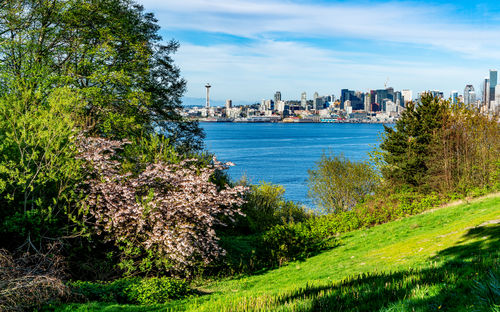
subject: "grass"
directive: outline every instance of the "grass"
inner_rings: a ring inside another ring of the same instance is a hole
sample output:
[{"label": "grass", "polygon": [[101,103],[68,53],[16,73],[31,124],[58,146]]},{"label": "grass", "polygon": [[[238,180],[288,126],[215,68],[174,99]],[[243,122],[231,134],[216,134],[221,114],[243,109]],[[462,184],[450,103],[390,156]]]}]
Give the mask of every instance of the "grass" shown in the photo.
[{"label": "grass", "polygon": [[354,231],[343,235],[339,247],[301,262],[294,262],[284,267],[251,276],[213,281],[198,285],[198,289],[203,295],[155,306],[120,305],[104,303],[70,304],[55,308],[60,311],[474,311],[477,307],[477,298],[474,294],[476,281],[481,281],[486,278],[489,269],[499,266],[500,254],[500,198],[498,195],[454,206],[450,206],[430,212],[363,230]]}]

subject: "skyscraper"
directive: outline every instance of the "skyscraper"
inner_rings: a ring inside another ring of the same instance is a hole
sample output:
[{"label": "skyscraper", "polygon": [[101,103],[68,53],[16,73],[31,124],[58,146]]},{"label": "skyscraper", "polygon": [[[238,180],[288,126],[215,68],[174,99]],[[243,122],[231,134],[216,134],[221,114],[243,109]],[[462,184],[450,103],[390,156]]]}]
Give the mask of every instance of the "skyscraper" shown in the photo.
[{"label": "skyscraper", "polygon": [[475,103],[476,99],[476,95],[474,89],[475,88],[471,85],[466,85],[465,89],[464,90],[464,104],[466,105],[470,105]]},{"label": "skyscraper", "polygon": [[482,93],[483,99],[483,104],[487,110],[490,106],[490,81],[488,77],[487,76],[484,80],[483,91],[483,95]]},{"label": "skyscraper", "polygon": [[275,106],[280,100],[281,102],[281,93],[280,91],[276,91],[276,92],[274,96],[274,100]]},{"label": "skyscraper", "polygon": [[307,109],[307,97],[306,92],[303,92],[301,95],[301,105],[302,109],[308,110]]},{"label": "skyscraper", "polygon": [[371,112],[371,94],[370,92],[366,92],[364,98],[364,111],[367,112]]},{"label": "skyscraper", "polygon": [[495,99],[495,88],[498,83],[498,75],[497,70],[490,70],[489,73],[490,95],[489,99],[491,100],[489,101],[494,101]]},{"label": "skyscraper", "polygon": [[450,97],[452,101],[453,104],[457,104],[458,100],[458,95],[459,97],[458,91],[452,91],[450,95]]}]

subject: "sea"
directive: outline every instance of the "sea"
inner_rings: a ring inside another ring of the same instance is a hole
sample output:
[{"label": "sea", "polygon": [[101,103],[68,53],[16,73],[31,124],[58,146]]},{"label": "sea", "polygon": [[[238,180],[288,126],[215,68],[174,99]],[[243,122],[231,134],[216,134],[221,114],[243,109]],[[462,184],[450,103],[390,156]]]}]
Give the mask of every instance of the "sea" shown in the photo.
[{"label": "sea", "polygon": [[312,200],[308,195],[308,171],[315,168],[317,163],[323,154],[343,154],[349,159],[358,161],[369,160],[368,153],[378,146],[383,130],[383,124],[353,123],[245,123],[223,122],[203,122],[199,124],[204,130],[206,135],[205,144],[208,151],[214,154],[218,160],[236,164],[227,171],[234,182],[244,177],[253,185],[263,181],[281,185],[285,187],[285,199],[302,203],[311,208],[315,206]]}]

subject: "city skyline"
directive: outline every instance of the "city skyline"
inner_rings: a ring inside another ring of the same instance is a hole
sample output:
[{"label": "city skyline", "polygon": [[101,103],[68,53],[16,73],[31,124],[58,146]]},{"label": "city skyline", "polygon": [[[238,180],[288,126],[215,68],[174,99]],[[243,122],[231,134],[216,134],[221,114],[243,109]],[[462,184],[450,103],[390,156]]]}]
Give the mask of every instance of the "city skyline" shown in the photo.
[{"label": "city skyline", "polygon": [[209,81],[215,87],[211,91],[212,98],[221,100],[230,98],[236,101],[248,101],[264,98],[278,90],[292,98],[300,98],[301,92],[327,94],[345,87],[365,91],[382,88],[389,78],[389,84],[396,89],[428,90],[437,88],[447,94],[454,90],[463,90],[464,85],[472,84],[479,91],[488,69],[500,67],[500,42],[494,39],[500,37],[500,4],[494,1],[480,1],[473,4],[463,1],[433,1],[422,4],[414,2],[396,2],[364,1],[354,4],[342,1],[252,1],[246,0],[224,1],[220,0],[208,1],[197,0],[173,1],[138,0],[147,10],[154,12],[162,28],[160,32],[166,41],[172,39],[178,40],[181,46],[174,58],[188,84],[186,97],[203,97],[205,83]]}]

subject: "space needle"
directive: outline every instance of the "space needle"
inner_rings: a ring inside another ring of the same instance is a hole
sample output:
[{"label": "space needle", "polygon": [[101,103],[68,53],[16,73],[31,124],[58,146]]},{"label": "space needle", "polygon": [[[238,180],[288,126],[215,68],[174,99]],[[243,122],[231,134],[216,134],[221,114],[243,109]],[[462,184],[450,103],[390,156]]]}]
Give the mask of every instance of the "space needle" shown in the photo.
[{"label": "space needle", "polygon": [[208,82],[205,86],[206,88],[206,106],[207,112],[210,107],[210,103],[209,92],[211,86]]}]

